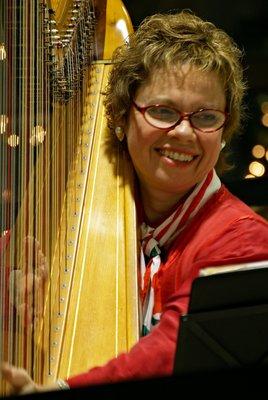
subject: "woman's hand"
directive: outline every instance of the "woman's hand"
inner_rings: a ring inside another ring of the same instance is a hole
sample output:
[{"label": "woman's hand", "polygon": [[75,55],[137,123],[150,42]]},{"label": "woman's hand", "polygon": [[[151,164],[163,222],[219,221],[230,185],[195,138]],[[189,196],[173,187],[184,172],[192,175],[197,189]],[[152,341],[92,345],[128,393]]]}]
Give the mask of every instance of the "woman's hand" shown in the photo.
[{"label": "woman's hand", "polygon": [[46,258],[42,250],[39,242],[34,238],[30,236],[24,237],[23,246],[23,251],[22,264],[19,269],[14,269],[10,271],[9,281],[10,289],[9,291],[11,304],[14,305],[17,314],[29,325],[33,323],[35,318],[42,317],[44,309],[45,286],[48,276],[48,266]]},{"label": "woman's hand", "polygon": [[2,363],[1,367],[2,377],[8,382],[11,387],[11,394],[27,394],[36,392],[40,392],[51,391],[60,389],[57,383],[54,383],[50,385],[44,386],[36,384],[32,379],[25,369],[15,367],[7,363]]},{"label": "woman's hand", "polygon": [[40,391],[38,385],[32,380],[30,376],[25,369],[21,368],[17,368],[7,363],[2,363],[1,367],[2,377],[8,382],[11,387],[11,390],[12,394],[23,394],[36,392]]}]

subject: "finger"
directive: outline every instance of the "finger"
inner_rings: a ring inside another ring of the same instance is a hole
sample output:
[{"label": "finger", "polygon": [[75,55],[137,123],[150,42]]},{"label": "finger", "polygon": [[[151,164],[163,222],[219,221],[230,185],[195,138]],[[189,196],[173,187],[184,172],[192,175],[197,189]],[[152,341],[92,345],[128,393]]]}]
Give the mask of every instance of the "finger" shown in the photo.
[{"label": "finger", "polygon": [[42,280],[46,280],[46,279],[48,276],[48,265],[47,260],[45,256],[41,250],[40,250],[38,254],[38,258],[37,269],[38,275],[41,276]]},{"label": "finger", "polygon": [[6,379],[8,382],[11,378],[12,380],[12,370],[11,366],[7,363],[6,362],[2,362],[1,367],[1,373],[4,379]]},{"label": "finger", "polygon": [[38,240],[32,236],[26,236],[24,239],[24,255],[26,262],[28,265],[35,264],[38,262],[38,254],[41,249],[41,246]]},{"label": "finger", "polygon": [[25,369],[21,368],[17,368],[8,363],[4,362],[0,365],[0,370],[2,373],[3,378],[7,380],[11,387],[13,394],[27,394],[37,392],[49,391],[54,390],[59,390],[59,386],[55,383],[50,385],[44,386],[36,384],[32,379]]},{"label": "finger", "polygon": [[11,387],[11,394],[26,394],[30,393],[37,392],[39,391],[38,386],[31,378],[30,376],[25,369],[19,368],[17,368],[7,363],[3,363],[1,366],[2,375],[4,379],[8,382]]},{"label": "finger", "polygon": [[21,368],[17,368],[7,363],[3,363],[1,367],[2,375],[13,388],[17,390],[17,391],[22,389],[25,386],[33,382],[27,371]]},{"label": "finger", "polygon": [[19,295],[24,296],[33,293],[34,280],[34,276],[32,272],[28,272],[28,273],[22,276],[20,281],[19,284]]},{"label": "finger", "polygon": [[19,393],[22,394],[28,394],[36,392],[39,392],[40,390],[38,385],[33,382],[30,383],[22,387]]}]

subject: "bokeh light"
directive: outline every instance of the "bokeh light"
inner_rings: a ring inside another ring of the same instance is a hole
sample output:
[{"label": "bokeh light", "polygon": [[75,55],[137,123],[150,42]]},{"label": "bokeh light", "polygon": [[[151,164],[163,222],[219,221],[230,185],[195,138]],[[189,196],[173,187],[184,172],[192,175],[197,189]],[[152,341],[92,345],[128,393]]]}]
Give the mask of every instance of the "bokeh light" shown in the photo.
[{"label": "bokeh light", "polygon": [[257,161],[254,161],[250,163],[249,168],[249,172],[257,177],[263,176],[265,172],[265,168],[263,164]]},{"label": "bokeh light", "polygon": [[252,155],[256,158],[261,158],[265,156],[265,150],[264,146],[263,146],[259,144],[255,145],[252,149]]}]

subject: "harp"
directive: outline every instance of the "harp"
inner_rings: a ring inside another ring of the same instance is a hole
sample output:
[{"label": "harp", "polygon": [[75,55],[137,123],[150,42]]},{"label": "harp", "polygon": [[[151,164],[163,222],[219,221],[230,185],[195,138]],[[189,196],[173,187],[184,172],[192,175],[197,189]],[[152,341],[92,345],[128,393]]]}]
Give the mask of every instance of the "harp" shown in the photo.
[{"label": "harp", "polygon": [[[127,156],[108,130],[103,101],[112,51],[125,40],[124,36],[133,29],[126,10],[120,0],[33,0],[1,1],[0,60],[0,157],[1,169],[0,178],[1,198],[0,285],[1,289],[0,312],[0,359],[27,369],[37,382],[49,383],[59,377],[64,378],[103,363],[120,352],[127,350],[137,341],[139,335],[137,273],[137,252],[135,208],[133,198],[133,172]],[[1,382],[0,393],[6,393],[6,384]]]}]

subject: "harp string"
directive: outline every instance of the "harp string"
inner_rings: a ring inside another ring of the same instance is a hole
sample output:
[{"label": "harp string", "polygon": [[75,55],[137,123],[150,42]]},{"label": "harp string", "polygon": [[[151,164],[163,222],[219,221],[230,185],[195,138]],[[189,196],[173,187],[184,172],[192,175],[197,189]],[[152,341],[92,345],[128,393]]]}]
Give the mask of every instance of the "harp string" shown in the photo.
[{"label": "harp string", "polygon": [[[1,135],[1,235],[4,239],[7,230],[15,230],[18,209],[21,210],[15,234],[11,236],[8,251],[1,252],[1,285],[2,290],[1,311],[1,325],[1,359],[6,359],[18,365],[31,369],[35,351],[29,352],[35,340],[35,321],[33,310],[38,310],[41,296],[37,297],[35,276],[37,276],[38,252],[34,238],[38,238],[38,247],[44,244],[45,252],[50,260],[57,232],[60,211],[66,180],[66,167],[62,155],[66,149],[70,155],[73,151],[75,141],[72,137],[67,147],[65,135],[47,140],[48,144],[43,146],[46,134],[45,125],[48,120],[50,94],[45,82],[49,82],[43,60],[44,56],[43,37],[44,27],[40,18],[39,1],[18,2],[10,2],[5,6],[1,2],[1,10],[3,25],[1,31],[1,42],[9,44],[7,50],[3,44],[1,63],[2,74]],[[71,113],[66,124],[65,108],[61,108],[60,112],[53,117],[52,132],[56,133],[66,129],[66,125],[73,127],[73,121]],[[50,216],[52,239],[45,236],[45,232],[49,232],[45,215]],[[8,54],[8,75],[6,67],[6,50]],[[71,157],[67,155],[67,161],[71,163]],[[51,153],[55,161],[51,163]],[[71,127],[70,132],[75,133]]]},{"label": "harp string", "polygon": [[[0,83],[1,87],[0,106],[0,153],[1,157],[0,162],[1,167],[0,176],[0,180],[1,188],[6,186],[6,179],[7,177],[4,171],[4,165],[7,165],[7,154],[5,150],[4,138],[6,134],[7,114],[7,107],[5,94],[6,90],[6,54],[7,50],[6,41],[6,18],[2,18],[0,24],[0,64],[1,72]],[[6,232],[7,214],[8,213],[7,206],[8,190],[1,190],[1,197],[0,202],[1,206],[0,210],[1,216],[0,224],[2,240],[1,248],[4,247],[4,242],[7,238]],[[5,263],[7,257],[1,251],[0,258],[0,265],[1,269],[0,274],[0,286],[1,290],[0,307],[1,307],[0,312],[2,316],[5,304],[4,298],[6,298],[5,279],[5,271],[2,267]],[[3,340],[4,342],[3,333],[4,329],[6,329],[6,321],[1,317],[0,326],[0,357],[3,358],[4,353]],[[1,15],[6,16],[6,10],[1,2],[0,7]]]}]

